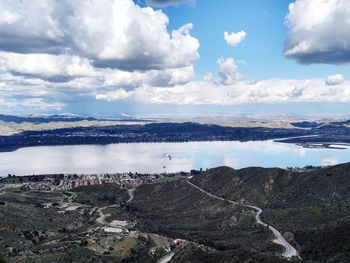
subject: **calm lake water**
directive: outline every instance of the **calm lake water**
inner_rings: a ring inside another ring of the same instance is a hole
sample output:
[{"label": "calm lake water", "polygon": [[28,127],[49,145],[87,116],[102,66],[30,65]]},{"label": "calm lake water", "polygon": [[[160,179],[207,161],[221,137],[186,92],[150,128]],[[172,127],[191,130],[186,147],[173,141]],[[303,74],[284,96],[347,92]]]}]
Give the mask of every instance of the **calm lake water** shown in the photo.
[{"label": "calm lake water", "polygon": [[48,146],[21,148],[16,151],[0,153],[0,175],[4,176],[10,173],[18,175],[56,173],[96,173],[129,172],[153,173],[187,171],[201,168],[205,169],[224,165],[239,168],[251,166],[274,167],[282,167],[295,166],[302,167],[306,165],[324,165],[341,163],[350,161],[350,149],[317,149],[303,148],[296,145],[279,143],[271,141],[243,142],[201,142],[179,143],[141,143],[98,145]]}]

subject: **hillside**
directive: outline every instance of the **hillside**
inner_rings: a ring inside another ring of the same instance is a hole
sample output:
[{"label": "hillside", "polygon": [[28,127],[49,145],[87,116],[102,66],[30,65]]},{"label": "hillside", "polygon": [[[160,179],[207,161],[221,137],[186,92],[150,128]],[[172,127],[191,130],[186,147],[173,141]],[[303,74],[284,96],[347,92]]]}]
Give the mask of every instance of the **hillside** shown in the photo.
[{"label": "hillside", "polygon": [[238,170],[226,167],[222,167],[210,170],[192,179],[192,182],[208,191],[232,200],[239,200],[245,203],[260,206],[263,210],[262,218],[266,222],[289,234],[290,238],[299,249],[303,258],[323,262],[347,262],[343,260],[350,257],[349,237],[350,233],[350,163],[303,173],[287,171],[280,169],[249,168]]},{"label": "hillside", "polygon": [[[168,182],[157,183],[150,181],[137,186],[130,184],[121,186],[109,183],[82,186],[69,190],[54,190],[50,191],[24,187],[30,180],[33,185],[52,179],[50,175],[38,177],[30,176],[22,180],[14,181],[17,177],[0,181],[0,203],[0,246],[3,256],[11,262],[74,262],[78,258],[88,262],[156,262],[165,255],[173,252],[172,263],[228,262],[232,263],[249,262],[253,263],[268,262],[291,262],[282,255],[283,247],[273,242],[276,237],[272,234],[270,226],[275,227],[293,247],[297,248],[303,262],[315,263],[320,262],[346,263],[350,257],[350,163],[306,172],[297,172],[273,168],[267,169],[255,167],[237,170],[227,167],[214,168],[193,177],[180,176]],[[258,223],[256,209],[247,205],[257,206],[262,209],[261,220],[268,225]],[[228,200],[239,201],[232,204]],[[300,261],[294,257],[291,261]],[[175,243],[179,238],[180,244]]]}]

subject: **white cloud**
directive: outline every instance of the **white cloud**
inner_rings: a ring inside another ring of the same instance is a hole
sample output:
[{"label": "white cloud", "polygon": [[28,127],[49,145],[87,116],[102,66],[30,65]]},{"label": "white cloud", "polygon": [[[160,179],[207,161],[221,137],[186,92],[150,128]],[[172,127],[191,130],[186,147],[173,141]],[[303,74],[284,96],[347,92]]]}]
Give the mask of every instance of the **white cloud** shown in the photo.
[{"label": "white cloud", "polygon": [[[132,102],[150,104],[197,105],[235,105],[261,103],[269,103],[328,102],[350,102],[350,82],[346,81],[336,89],[326,84],[323,79],[300,80],[286,79],[270,79],[253,82],[249,81],[238,80],[227,86],[211,79],[200,81],[194,80],[169,86],[155,85],[158,79],[157,74],[164,74],[164,72],[131,73],[122,71],[120,75],[114,71],[103,71],[100,77],[83,77],[75,78],[67,82],[53,82],[33,77],[13,75],[9,73],[0,74],[0,108],[4,108],[8,111],[17,107],[24,109],[42,110],[46,105],[50,109],[60,109],[64,107],[65,101],[82,96],[87,96],[104,101],[117,101],[126,100]],[[33,105],[38,101],[38,106]],[[151,76],[146,74],[156,74]]]},{"label": "white cloud", "polygon": [[321,79],[304,80],[282,79],[261,80],[254,83],[247,81],[237,81],[233,84],[229,85],[224,85],[208,81],[192,81],[182,85],[178,85],[168,88],[145,86],[129,91],[122,92],[119,90],[116,92],[112,91],[104,93],[100,93],[95,97],[98,99],[111,101],[125,99],[140,101],[144,103],[155,104],[195,105],[235,105],[251,103],[272,103],[303,102],[350,102],[350,82],[345,82],[342,88],[337,89],[336,91],[329,86]]},{"label": "white cloud", "polygon": [[304,93],[304,92],[308,87],[310,85],[310,81],[306,80],[302,81],[299,81],[295,83],[293,89],[289,91],[286,92],[286,95],[291,98],[295,98],[302,97]]},{"label": "white cloud", "polygon": [[43,52],[43,50],[53,52],[62,47],[64,43],[65,33],[58,20],[56,14],[61,11],[61,16],[63,16],[62,8],[64,4],[57,1],[44,1],[36,0],[32,1],[26,0],[23,1],[17,0],[11,1],[0,1],[0,36],[1,34],[0,45],[1,50],[9,51],[30,52]]},{"label": "white cloud", "polygon": [[122,0],[114,1],[110,0],[90,2],[75,2],[73,9],[76,13],[70,17],[69,22],[73,26],[70,30],[70,35],[76,48],[95,59],[95,64],[99,66],[107,66],[130,70],[139,69],[154,69],[184,67],[192,64],[197,60],[199,56],[197,51],[199,47],[199,42],[189,34],[192,24],[185,25],[177,30],[172,31],[170,35],[167,30],[168,18],[165,14],[160,11],[156,11],[150,8],[142,8],[136,5],[130,0]]},{"label": "white cloud", "polygon": [[160,86],[165,87],[172,86],[180,84],[184,84],[194,79],[194,70],[192,65],[188,67],[181,68],[160,70],[138,71],[132,72],[116,70],[99,70],[100,79],[103,80],[102,86],[118,87],[122,86],[125,88],[126,85],[129,89],[138,87],[143,85]]},{"label": "white cloud", "polygon": [[331,75],[326,78],[325,83],[328,85],[338,85],[344,82],[344,80],[345,80],[343,75],[341,74],[334,74],[336,75]]},{"label": "white cloud", "polygon": [[[0,108],[3,113],[18,108],[29,111],[61,110],[67,101],[73,103],[83,97],[93,98],[104,101],[127,101],[142,102],[147,104],[202,105],[234,105],[252,103],[327,102],[350,102],[350,83],[338,74],[325,79],[298,80],[288,79],[270,79],[258,81],[244,81],[238,70],[238,62],[231,58],[220,58],[217,62],[219,68],[217,76],[207,72],[201,81],[195,80],[194,64],[199,57],[198,50],[200,42],[189,33],[193,24],[187,24],[172,32],[168,31],[168,17],[160,10],[155,10],[149,7],[140,7],[130,0],[96,0],[86,1],[52,0],[48,1],[31,0],[0,1]],[[301,24],[302,18],[287,18],[293,22],[289,36],[291,40],[300,40],[298,33],[306,31],[305,38],[313,30],[318,31],[316,21],[309,31],[307,23]],[[232,46],[238,45],[246,36],[245,31],[235,33],[224,32],[225,40]],[[311,17],[323,26],[323,19]],[[341,28],[339,34],[346,41],[343,36],[345,28]],[[328,84],[341,84],[336,89]],[[339,42],[336,38],[335,45]]]},{"label": "white cloud", "polygon": [[213,74],[210,72],[206,72],[203,76],[203,80],[209,82],[214,82],[214,78],[215,79]]},{"label": "white cloud", "polygon": [[126,99],[126,92],[142,86],[163,87],[182,85],[194,79],[193,63],[198,59],[199,41],[189,34],[193,24],[187,24],[169,33],[167,27],[170,20],[162,11],[136,5],[132,0],[97,0],[85,1],[55,0],[45,1],[13,0],[15,1],[0,1],[0,93],[2,97],[0,104],[7,109],[14,107],[29,109],[35,109],[33,105],[37,103],[37,109],[62,109],[65,100],[79,100],[80,96],[96,96],[97,91],[113,93],[115,98]]},{"label": "white cloud", "polygon": [[286,24],[289,30],[288,34],[288,38],[285,43],[284,56],[295,59],[299,62],[304,64],[317,63],[337,64],[350,62],[350,1],[346,0],[297,0],[289,5],[289,12],[286,18]]},{"label": "white cloud", "polygon": [[96,97],[97,100],[104,100],[109,101],[122,100],[128,98],[130,95],[130,93],[128,93],[124,90],[123,89],[119,89],[114,91],[113,91],[106,94],[97,94]]},{"label": "white cloud", "polygon": [[71,79],[77,78],[74,83],[79,82],[83,85],[87,84],[85,80],[90,79],[91,82],[97,82],[101,87],[106,86],[127,86],[130,88],[134,88],[144,84],[167,87],[179,84],[183,84],[194,79],[194,71],[193,66],[160,70],[136,71],[132,72],[114,69],[102,69],[92,67],[88,59],[75,56],[63,55],[39,54],[22,54],[6,52],[0,52],[0,70],[7,71],[19,75],[27,75],[57,82],[71,82]]},{"label": "white cloud", "polygon": [[230,33],[226,31],[224,33],[224,38],[227,44],[234,47],[238,46],[239,44],[245,40],[246,36],[247,35],[245,31],[242,31],[234,33],[235,32]]},{"label": "white cloud", "polygon": [[2,14],[2,16],[0,18],[0,24],[11,24],[15,22],[18,18],[18,14],[14,12],[11,12],[7,10],[5,10]]},{"label": "white cloud", "polygon": [[238,72],[238,68],[236,64],[234,59],[230,57],[225,59],[222,56],[219,60],[218,58],[217,64],[219,65],[219,73],[218,71],[219,78],[219,82],[224,85],[229,85],[233,84],[240,78],[240,74]]},{"label": "white cloud", "polygon": [[5,71],[13,72],[17,74],[32,75],[46,78],[57,77],[66,77],[89,76],[95,74],[94,68],[90,64],[89,60],[85,58],[81,58],[77,56],[61,55],[39,54],[22,54],[6,52],[0,52],[0,68]]},{"label": "white cloud", "polygon": [[13,1],[1,1],[0,6],[0,49],[13,52],[63,54],[69,53],[92,60],[92,64],[99,67],[108,67],[129,70],[143,69],[141,70],[188,67],[193,64],[199,57],[198,52],[199,44],[198,40],[190,35],[191,23],[169,33],[167,29],[169,18],[160,10],[154,10],[149,7],[140,7],[131,0],[107,0],[73,1],[66,0],[58,1],[43,1],[15,0]]},{"label": "white cloud", "polygon": [[249,96],[253,98],[259,98],[268,97],[269,95],[269,93],[266,87],[258,87],[250,89]]}]

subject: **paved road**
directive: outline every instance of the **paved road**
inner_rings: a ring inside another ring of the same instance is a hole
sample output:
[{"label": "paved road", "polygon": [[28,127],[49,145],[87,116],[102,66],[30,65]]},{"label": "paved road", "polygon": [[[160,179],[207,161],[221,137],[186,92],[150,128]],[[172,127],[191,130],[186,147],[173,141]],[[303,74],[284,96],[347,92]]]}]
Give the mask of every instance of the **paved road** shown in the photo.
[{"label": "paved road", "polygon": [[225,201],[235,205],[239,204],[240,203],[231,200],[225,199],[221,197],[216,196],[212,194],[197,186],[189,181],[185,181],[193,187],[197,189],[203,193],[215,199],[222,200],[220,201]]},{"label": "paved road", "polygon": [[135,188],[131,189],[128,189],[129,198],[126,202],[126,203],[130,203],[134,198],[134,191],[137,189]]},{"label": "paved road", "polygon": [[282,256],[287,258],[296,257],[300,257],[297,251],[293,246],[289,244],[277,229],[272,226],[265,223],[261,220],[260,216],[262,212],[262,211],[259,207],[248,205],[246,207],[254,209],[257,213],[256,214],[256,219],[257,223],[265,227],[267,227],[272,231],[275,236],[277,240],[276,244],[277,243],[285,247],[285,251],[283,252]]},{"label": "paved road", "polygon": [[263,210],[258,207],[250,205],[244,205],[237,202],[219,197],[212,194],[199,187],[188,181],[185,181],[189,184],[203,193],[211,197],[222,201],[226,201],[230,203],[235,205],[239,204],[252,209],[256,211],[256,216],[255,216],[257,223],[265,227],[267,227],[272,231],[276,238],[277,243],[285,247],[285,251],[282,254],[282,256],[287,258],[296,257],[300,258],[300,257],[297,251],[293,246],[288,243],[278,230],[271,226],[263,222],[260,217],[262,211]]},{"label": "paved road", "polygon": [[158,263],[167,263],[171,260],[175,253],[173,252],[169,254],[159,260]]}]

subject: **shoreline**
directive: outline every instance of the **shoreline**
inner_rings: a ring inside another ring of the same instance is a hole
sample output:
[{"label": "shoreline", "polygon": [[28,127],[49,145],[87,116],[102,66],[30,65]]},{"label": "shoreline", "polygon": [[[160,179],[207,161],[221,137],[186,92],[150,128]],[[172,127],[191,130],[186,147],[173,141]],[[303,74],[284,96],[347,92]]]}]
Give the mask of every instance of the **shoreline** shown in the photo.
[{"label": "shoreline", "polygon": [[[96,142],[88,143],[77,143],[39,144],[19,146],[12,146],[0,147],[0,154],[3,153],[14,152],[20,149],[26,148],[37,147],[45,147],[84,146],[90,146],[92,145],[103,146],[119,144],[153,144],[190,143],[203,142],[201,143],[209,142],[207,143],[214,142],[264,142],[269,141],[277,143],[290,144],[299,146],[304,148],[325,149],[329,149],[342,150],[346,149],[350,146],[350,142],[332,142],[326,141],[308,142],[288,141],[301,138],[311,138],[318,137],[318,134],[313,136],[306,136],[294,137],[279,139],[281,138],[273,139],[266,139],[244,140],[232,139],[215,140],[217,139],[209,140],[189,140],[183,141],[171,140],[163,141],[165,140],[153,141],[134,141],[116,142],[100,143]],[[345,146],[345,148],[339,147],[337,146]]]}]

